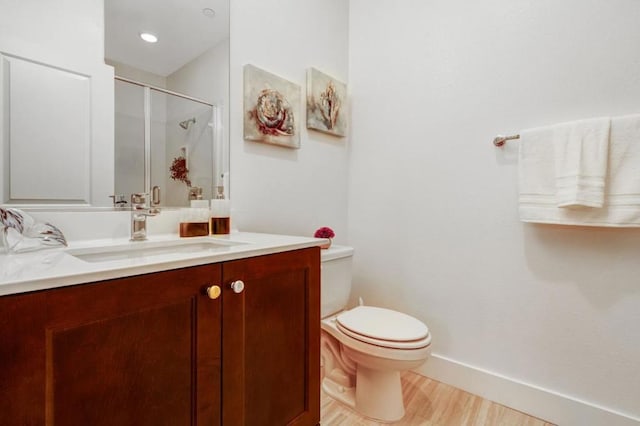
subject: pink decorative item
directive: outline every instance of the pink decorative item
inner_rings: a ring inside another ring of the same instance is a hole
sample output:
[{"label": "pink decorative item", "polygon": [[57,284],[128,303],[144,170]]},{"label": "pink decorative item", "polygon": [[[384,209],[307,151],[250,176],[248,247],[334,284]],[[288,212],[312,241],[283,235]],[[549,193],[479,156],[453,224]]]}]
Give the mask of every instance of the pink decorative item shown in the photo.
[{"label": "pink decorative item", "polygon": [[321,249],[327,249],[331,246],[332,242],[332,238],[336,236],[334,232],[331,228],[327,227],[321,227],[315,231],[314,236],[316,238],[323,238],[328,239],[328,242],[321,245],[320,244]]}]

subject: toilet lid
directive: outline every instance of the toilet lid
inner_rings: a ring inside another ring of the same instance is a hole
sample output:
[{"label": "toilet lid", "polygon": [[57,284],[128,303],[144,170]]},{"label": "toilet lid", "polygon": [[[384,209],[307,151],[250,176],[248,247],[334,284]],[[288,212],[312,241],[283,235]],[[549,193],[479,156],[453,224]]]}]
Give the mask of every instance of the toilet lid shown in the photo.
[{"label": "toilet lid", "polygon": [[423,347],[430,343],[425,341],[429,335],[429,331],[426,325],[420,321],[406,314],[383,308],[367,306],[359,306],[337,316],[336,320],[339,327],[346,334],[369,343],[390,347],[409,348]]}]

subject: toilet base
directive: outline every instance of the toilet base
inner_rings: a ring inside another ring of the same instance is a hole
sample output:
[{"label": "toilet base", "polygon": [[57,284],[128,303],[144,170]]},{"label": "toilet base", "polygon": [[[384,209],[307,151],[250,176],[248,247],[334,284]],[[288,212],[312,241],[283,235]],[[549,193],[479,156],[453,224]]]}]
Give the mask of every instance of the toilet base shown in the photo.
[{"label": "toilet base", "polygon": [[400,371],[386,371],[374,370],[358,365],[357,371],[356,388],[356,410],[371,418],[385,422],[393,422],[402,419],[405,413],[400,376]]},{"label": "toilet base", "polygon": [[326,376],[322,382],[322,388],[329,396],[353,409],[361,415],[380,422],[389,423],[398,421],[404,417],[405,412],[399,371],[387,371],[371,370],[358,364],[356,386],[348,388],[335,382]]},{"label": "toilet base", "polygon": [[350,408],[355,410],[355,387],[346,388],[330,379],[326,378],[322,382],[322,389],[327,395]]}]

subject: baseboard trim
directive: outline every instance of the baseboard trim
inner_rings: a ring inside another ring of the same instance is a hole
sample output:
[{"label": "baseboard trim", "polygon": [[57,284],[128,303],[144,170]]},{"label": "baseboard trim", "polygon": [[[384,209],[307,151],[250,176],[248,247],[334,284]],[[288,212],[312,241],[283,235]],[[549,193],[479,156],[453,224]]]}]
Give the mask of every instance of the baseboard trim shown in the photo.
[{"label": "baseboard trim", "polygon": [[571,426],[575,425],[586,426],[640,426],[640,418],[613,410],[566,395],[526,383],[444,357],[433,353],[429,360],[421,367],[415,370],[417,373],[453,386],[495,402],[561,426]]}]

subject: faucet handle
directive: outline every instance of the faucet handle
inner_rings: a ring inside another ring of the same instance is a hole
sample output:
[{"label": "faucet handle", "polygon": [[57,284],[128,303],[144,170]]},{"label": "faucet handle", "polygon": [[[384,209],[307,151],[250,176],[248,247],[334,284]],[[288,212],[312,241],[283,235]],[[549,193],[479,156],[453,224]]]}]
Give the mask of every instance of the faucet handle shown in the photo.
[{"label": "faucet handle", "polygon": [[125,199],[125,195],[123,194],[113,194],[115,195],[110,195],[109,198],[112,198],[113,204],[114,207],[119,208],[124,208],[127,203]]}]

